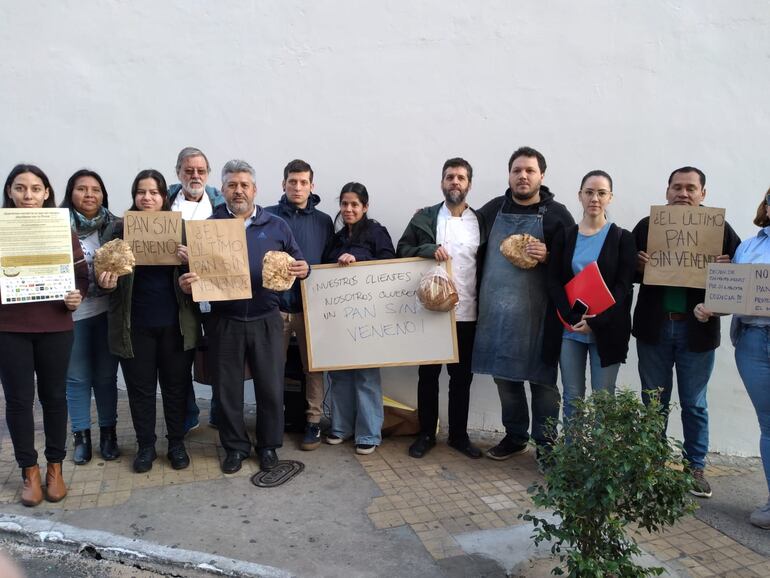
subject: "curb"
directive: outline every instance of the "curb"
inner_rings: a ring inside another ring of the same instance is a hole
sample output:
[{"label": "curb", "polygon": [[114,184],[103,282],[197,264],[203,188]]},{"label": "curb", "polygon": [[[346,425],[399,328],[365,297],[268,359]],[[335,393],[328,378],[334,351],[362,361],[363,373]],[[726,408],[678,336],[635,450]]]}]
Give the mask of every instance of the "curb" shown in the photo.
[{"label": "curb", "polygon": [[21,543],[38,546],[42,544],[59,549],[63,549],[75,554],[119,562],[131,561],[136,564],[150,566],[154,565],[166,567],[171,566],[219,576],[231,576],[241,578],[292,578],[292,573],[276,567],[228,558],[203,552],[179,549],[96,530],[88,530],[69,525],[18,515],[0,513],[0,539],[6,539]]}]

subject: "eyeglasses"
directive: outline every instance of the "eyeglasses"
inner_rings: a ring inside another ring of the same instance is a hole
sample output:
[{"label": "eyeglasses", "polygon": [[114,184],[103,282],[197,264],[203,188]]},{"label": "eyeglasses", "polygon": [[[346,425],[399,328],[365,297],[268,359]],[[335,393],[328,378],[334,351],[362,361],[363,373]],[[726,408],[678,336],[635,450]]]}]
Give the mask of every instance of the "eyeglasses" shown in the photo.
[{"label": "eyeglasses", "polygon": [[197,169],[193,168],[188,168],[184,170],[184,174],[188,176],[193,176],[197,173],[199,175],[207,175],[209,170],[201,168]]},{"label": "eyeglasses", "polygon": [[581,191],[586,197],[591,198],[596,195],[600,200],[608,198],[612,194],[611,191],[603,189],[596,190],[588,189],[582,189]]}]

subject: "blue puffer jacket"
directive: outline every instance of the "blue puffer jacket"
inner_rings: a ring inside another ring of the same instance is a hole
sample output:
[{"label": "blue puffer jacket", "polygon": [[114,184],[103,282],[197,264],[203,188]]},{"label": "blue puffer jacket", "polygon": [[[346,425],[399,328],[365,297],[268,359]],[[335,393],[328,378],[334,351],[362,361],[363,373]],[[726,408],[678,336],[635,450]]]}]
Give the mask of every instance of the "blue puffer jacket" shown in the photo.
[{"label": "blue puffer jacket", "polygon": [[[208,196],[213,209],[214,208],[225,203],[225,199],[220,190],[207,184],[205,187],[205,191]],[[168,192],[169,207],[173,204],[176,195],[180,192],[182,187],[180,183],[169,185]]]},{"label": "blue puffer jacket", "polygon": [[[284,194],[277,205],[265,207],[266,211],[283,219],[289,226],[307,262],[311,265],[322,263],[324,249],[335,232],[331,216],[315,208],[320,201],[320,196],[311,193],[306,207],[302,209],[298,208],[289,202]],[[301,295],[300,283],[296,282],[291,290],[281,293],[280,297],[281,301],[280,310],[289,313],[298,313],[303,311]]]},{"label": "blue puffer jacket", "polygon": [[[257,211],[246,231],[246,235],[252,290],[252,298],[248,299],[212,302],[212,314],[243,321],[255,320],[279,311],[279,293],[265,289],[262,285],[262,262],[266,251],[285,251],[298,260],[305,259],[287,223],[281,219],[267,212],[262,207],[256,206]],[[225,205],[215,207],[212,219],[233,218]]]}]

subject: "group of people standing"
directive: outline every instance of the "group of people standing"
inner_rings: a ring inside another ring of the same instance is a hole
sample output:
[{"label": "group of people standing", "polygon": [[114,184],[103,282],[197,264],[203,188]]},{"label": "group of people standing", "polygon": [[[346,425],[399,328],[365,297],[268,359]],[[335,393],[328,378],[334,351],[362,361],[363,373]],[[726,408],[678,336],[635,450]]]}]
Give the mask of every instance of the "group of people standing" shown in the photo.
[{"label": "group of people standing", "polygon": [[[614,390],[620,364],[626,360],[631,333],[636,337],[643,399],[656,390],[667,408],[676,368],[684,434],[684,457],[695,481],[693,494],[709,498],[712,489],[703,474],[708,446],[707,386],[720,340],[720,320],[703,306],[704,290],[644,285],[648,222],[643,218],[630,233],[609,220],[607,210],[614,197],[612,176],[598,169],[585,174],[577,193],[584,213],[578,224],[543,182],[547,164],[540,151],[519,147],[508,161],[508,189],[476,211],[466,203],[474,173],[463,158],[448,159],[441,170],[443,201],[415,212],[395,249],[387,230],[368,215],[370,193],[362,183],[350,182],[341,189],[336,220],[319,210],[310,164],[296,159],[284,168],[280,203],[264,208],[256,203],[256,173],[246,161],[233,160],[223,166],[221,191],[207,184],[211,169],[204,152],[191,147],[181,150],[175,167],[180,183],[169,188],[159,171],[142,170],[132,183],[132,211],[180,210],[183,219],[243,219],[246,234],[253,298],[195,304],[190,297],[197,275],[187,270],[187,247],[178,245],[181,266],[137,266],[131,275],[93,274],[93,255],[103,243],[122,236],[122,221],[109,212],[107,191],[98,173],[81,169],[70,178],[61,206],[70,208],[76,288],[61,301],[0,305],[0,374],[6,398],[6,417],[23,479],[22,503],[36,506],[44,496],[34,443],[33,401],[36,386],[43,410],[47,467],[45,497],[53,502],[67,495],[60,467],[65,456],[67,409],[71,418],[75,464],[87,463],[92,457],[90,405],[92,389],[99,421],[99,451],[106,461],[120,456],[115,429],[117,417],[116,370],[121,363],[138,447],[133,464],[135,472],[147,472],[157,457],[155,427],[156,388],[160,383],[168,439],[167,457],[172,468],[183,469],[191,463],[183,442],[186,432],[199,424],[191,373],[195,348],[205,334],[214,383],[210,417],[225,451],[222,471],[234,474],[252,451],[243,418],[243,384],[246,366],[252,373],[257,403],[256,453],[262,470],[274,469],[283,437],[283,372],[289,337],[296,335],[306,380],[307,422],[300,448],[311,451],[320,445],[325,388],[322,374],[308,371],[304,317],[298,284],[281,294],[262,288],[262,258],[268,250],[287,251],[295,260],[289,271],[302,280],[314,265],[419,256],[451,263],[459,298],[456,313],[459,361],[449,365],[449,446],[475,460],[483,455],[466,433],[473,373],[492,375],[499,391],[505,436],[485,454],[499,461],[526,452],[532,439],[539,455],[548,452],[556,437],[549,420],[558,420],[561,400],[556,377],[561,372],[564,421],[570,420],[575,400],[585,397],[587,363],[593,390]],[[380,445],[383,414],[380,372],[375,368],[328,372],[332,424],[325,441],[334,445],[353,438],[357,453],[370,454]],[[732,332],[739,371],[756,410],[762,432],[760,447],[770,490],[770,404],[768,318],[734,316]],[[418,369],[419,434],[408,453],[422,459],[436,443],[440,365],[423,365]],[[574,318],[563,285],[594,261],[616,302],[606,311]],[[4,186],[4,207],[55,207],[54,192],[46,175],[34,165],[17,165]],[[728,223],[725,227],[721,262],[768,263],[769,253],[770,198],[767,194],[757,210],[758,235],[742,244]],[[667,204],[699,206],[706,196],[704,172],[689,166],[671,172],[666,190]],[[512,266],[498,248],[512,234],[532,235],[525,252],[537,265],[527,269]],[[770,500],[750,516],[753,524],[770,529]],[[633,283],[641,285],[632,323]],[[531,418],[524,383],[530,384]]]}]

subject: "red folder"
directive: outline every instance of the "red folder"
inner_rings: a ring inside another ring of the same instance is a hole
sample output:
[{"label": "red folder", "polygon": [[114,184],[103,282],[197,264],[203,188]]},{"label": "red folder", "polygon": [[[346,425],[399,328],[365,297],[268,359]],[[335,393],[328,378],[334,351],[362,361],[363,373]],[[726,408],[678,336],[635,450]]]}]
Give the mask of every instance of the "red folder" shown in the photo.
[{"label": "red folder", "polygon": [[[564,287],[569,305],[572,307],[578,298],[588,306],[587,314],[596,316],[615,304],[615,299],[606,284],[595,261],[588,265],[568,282]],[[570,330],[570,325],[559,315],[560,319],[566,328]]]}]

